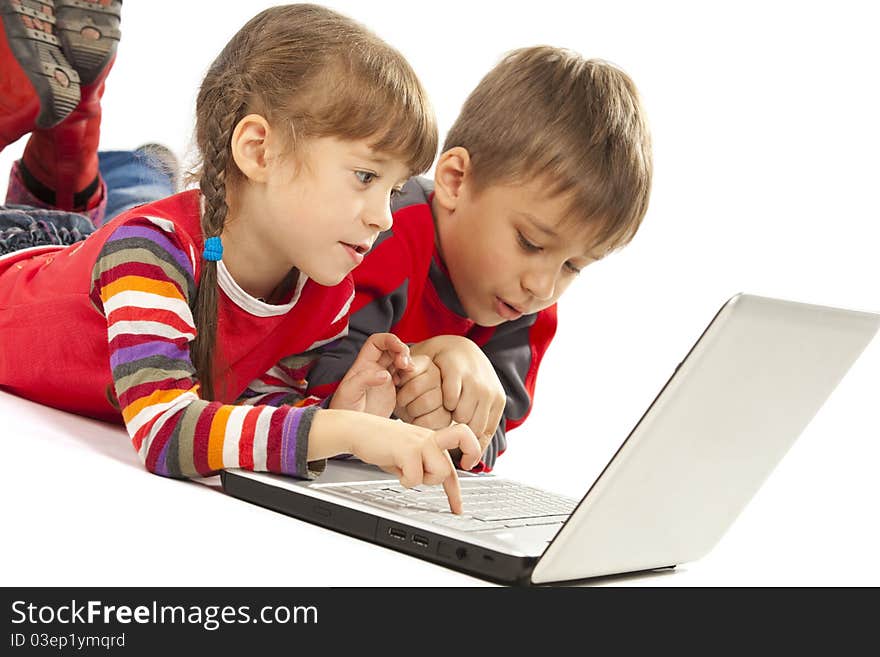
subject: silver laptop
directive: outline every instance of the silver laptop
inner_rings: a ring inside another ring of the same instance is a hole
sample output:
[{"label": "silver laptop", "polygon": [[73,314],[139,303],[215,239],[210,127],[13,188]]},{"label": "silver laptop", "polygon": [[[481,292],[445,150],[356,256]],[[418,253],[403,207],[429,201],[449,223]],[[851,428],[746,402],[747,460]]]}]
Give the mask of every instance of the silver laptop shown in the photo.
[{"label": "silver laptop", "polygon": [[405,489],[380,470],[354,460],[331,460],[324,474],[311,483],[266,473],[227,471],[222,474],[224,490],[235,497],[393,549],[501,583],[544,584],[672,567],[701,558],[717,543],[877,332],[880,315],[739,294],[725,303],[598,478],[578,501],[491,475],[460,474],[465,516],[451,515],[441,486]]}]

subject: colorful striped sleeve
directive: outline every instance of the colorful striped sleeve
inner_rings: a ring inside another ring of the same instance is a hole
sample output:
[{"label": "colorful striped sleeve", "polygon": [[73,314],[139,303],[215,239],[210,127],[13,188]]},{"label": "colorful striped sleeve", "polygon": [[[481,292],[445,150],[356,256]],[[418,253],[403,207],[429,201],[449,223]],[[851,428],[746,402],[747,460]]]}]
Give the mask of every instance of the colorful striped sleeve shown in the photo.
[{"label": "colorful striped sleeve", "polygon": [[196,291],[192,250],[183,245],[170,221],[139,217],[117,228],[108,239],[93,269],[91,292],[92,303],[107,319],[110,359],[115,395],[134,446],[149,471],[169,477],[188,478],[214,475],[226,467],[276,472],[308,479],[323,469],[323,462],[306,463],[308,434],[317,406],[252,404],[228,405],[200,399],[196,373],[190,357],[190,345],[197,335],[191,307]]}]

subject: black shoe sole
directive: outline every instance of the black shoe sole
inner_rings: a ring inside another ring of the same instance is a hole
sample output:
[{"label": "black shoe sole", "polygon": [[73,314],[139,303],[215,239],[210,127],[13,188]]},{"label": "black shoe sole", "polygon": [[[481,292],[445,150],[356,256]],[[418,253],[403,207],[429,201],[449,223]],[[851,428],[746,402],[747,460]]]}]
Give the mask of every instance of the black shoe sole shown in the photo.
[{"label": "black shoe sole", "polygon": [[[83,86],[91,84],[106,67],[114,55],[120,38],[121,0],[115,0],[108,6],[81,0],[55,0],[56,29],[64,54],[80,75],[80,81]],[[90,39],[88,35],[98,36]]]},{"label": "black shoe sole", "polygon": [[42,31],[25,27],[21,17],[28,16],[49,23],[54,23],[56,19],[37,10],[39,6],[48,4],[37,0],[24,0],[16,7],[8,0],[0,0],[0,12],[9,47],[33,86],[40,101],[40,111],[35,123],[38,128],[46,129],[57,125],[73,111],[80,101],[80,76],[64,55],[57,37]]}]

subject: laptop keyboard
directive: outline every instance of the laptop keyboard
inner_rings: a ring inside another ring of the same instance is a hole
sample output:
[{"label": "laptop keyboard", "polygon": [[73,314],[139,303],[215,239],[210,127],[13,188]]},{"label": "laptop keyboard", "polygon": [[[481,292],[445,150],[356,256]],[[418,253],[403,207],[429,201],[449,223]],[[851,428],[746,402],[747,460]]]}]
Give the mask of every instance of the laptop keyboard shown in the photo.
[{"label": "laptop keyboard", "polygon": [[440,486],[419,486],[408,489],[398,485],[390,485],[386,482],[327,486],[325,490],[399,513],[404,516],[467,532],[537,525],[562,524],[578,504],[576,500],[511,481],[492,479],[477,479],[461,478],[460,482],[463,504],[463,515],[455,515],[450,512],[446,495]]}]

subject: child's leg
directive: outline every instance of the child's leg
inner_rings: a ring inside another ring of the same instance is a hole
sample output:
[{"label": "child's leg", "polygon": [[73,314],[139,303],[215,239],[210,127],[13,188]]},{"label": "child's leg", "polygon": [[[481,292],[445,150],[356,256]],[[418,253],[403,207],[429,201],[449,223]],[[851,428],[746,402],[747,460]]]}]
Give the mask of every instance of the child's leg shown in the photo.
[{"label": "child's leg", "polygon": [[[60,209],[53,203],[45,201],[42,197],[37,195],[31,191],[31,186],[35,184],[32,175],[29,179],[30,184],[26,184],[22,171],[22,161],[17,161],[13,165],[9,175],[9,180],[5,202],[7,206],[39,210],[56,210]],[[104,181],[99,179],[99,199],[89,207],[77,210],[64,211],[65,214],[75,213],[85,217],[95,226],[101,225],[105,219],[107,192]]]},{"label": "child's leg", "polygon": [[19,175],[27,190],[46,206],[66,210],[84,211],[95,208],[103,198],[103,186],[99,178],[97,149],[100,135],[101,110],[100,101],[104,88],[103,78],[96,83],[82,89],[83,98],[71,114],[58,125],[49,129],[35,129],[31,134],[19,165]]},{"label": "child's leg", "polygon": [[148,144],[131,151],[112,151],[99,153],[99,162],[101,177],[106,182],[107,194],[106,221],[111,219],[122,212],[138,205],[170,196],[177,191],[179,164],[173,153],[165,147],[157,144]]},{"label": "child's leg", "polygon": [[[106,191],[103,202],[95,208],[78,213],[68,212],[53,212],[54,207],[44,203],[30,193],[22,181],[19,163],[14,164],[10,176],[6,207],[0,206],[0,242],[5,243],[6,252],[43,244],[70,244],[76,237],[83,238],[93,231],[84,229],[84,225],[99,226],[127,209],[173,195],[178,189],[179,163],[173,153],[165,147],[157,144],[146,144],[132,151],[110,151],[98,153],[100,173]],[[26,223],[27,235],[22,234]],[[24,215],[37,219],[26,220]]]},{"label": "child's leg", "polygon": [[119,36],[119,15],[121,4],[118,0],[56,0],[58,12],[56,27],[64,51],[73,59],[81,80],[80,101],[73,111],[57,125],[46,129],[38,128],[33,131],[18,168],[19,179],[30,194],[45,205],[64,210],[91,211],[100,207],[106,196],[99,174],[97,150],[99,140],[101,113],[100,99],[103,94],[105,80],[112,66]]},{"label": "child's leg", "polygon": [[[0,85],[0,150],[27,133],[33,132],[22,161],[15,164],[11,173],[7,201],[18,205],[0,208],[0,255],[32,246],[71,244],[87,237],[101,221],[107,196],[99,176],[97,149],[100,120],[100,101],[106,76],[111,67],[119,37],[120,0],[0,0],[2,27],[0,34],[0,65],[3,75]],[[85,213],[55,211],[58,206],[82,209]]]}]

